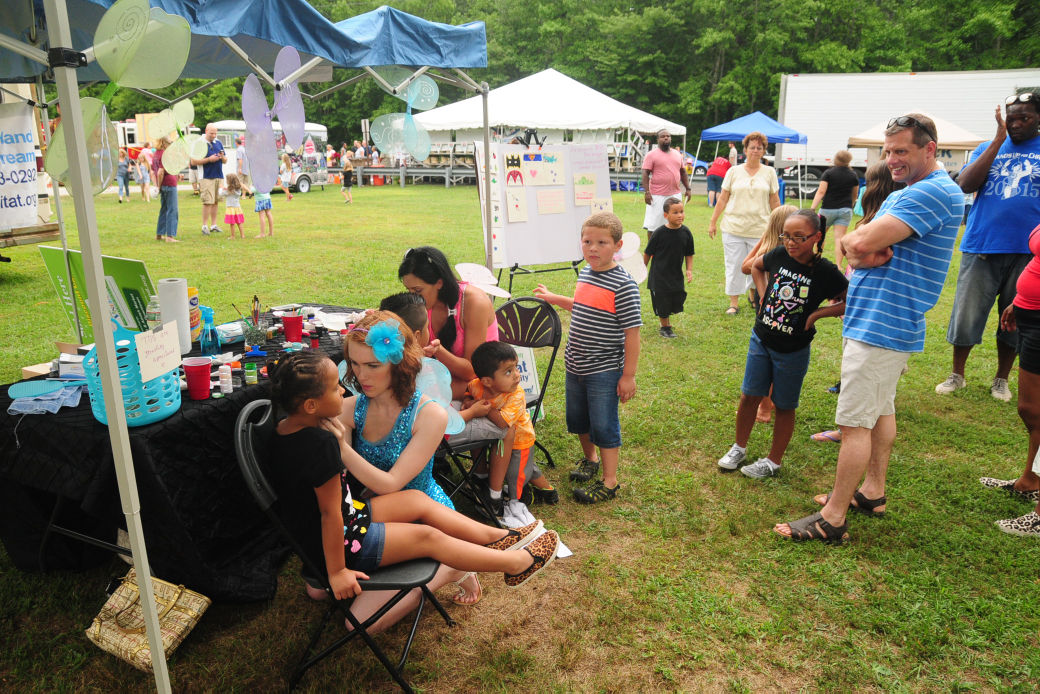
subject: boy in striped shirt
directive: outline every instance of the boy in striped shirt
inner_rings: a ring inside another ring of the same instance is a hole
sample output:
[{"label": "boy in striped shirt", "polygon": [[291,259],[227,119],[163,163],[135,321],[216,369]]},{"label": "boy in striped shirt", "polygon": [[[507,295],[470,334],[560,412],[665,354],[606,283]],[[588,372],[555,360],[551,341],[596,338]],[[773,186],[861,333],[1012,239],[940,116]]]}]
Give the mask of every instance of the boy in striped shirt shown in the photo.
[{"label": "boy in striped shirt", "polygon": [[584,456],[570,476],[572,481],[587,482],[596,476],[602,461],[603,478],[573,492],[575,499],[582,503],[594,503],[614,499],[619,488],[617,473],[621,436],[617,405],[631,399],[636,393],[635,376],[640,348],[639,331],[642,321],[638,286],[626,270],[615,263],[614,254],[620,250],[623,230],[621,220],[612,213],[598,213],[589,217],[582,226],[581,246],[586,265],[578,276],[574,297],[553,294],[541,283],[534,292],[549,303],[573,312],[565,353],[566,381],[566,415],[568,431],[578,435]]}]

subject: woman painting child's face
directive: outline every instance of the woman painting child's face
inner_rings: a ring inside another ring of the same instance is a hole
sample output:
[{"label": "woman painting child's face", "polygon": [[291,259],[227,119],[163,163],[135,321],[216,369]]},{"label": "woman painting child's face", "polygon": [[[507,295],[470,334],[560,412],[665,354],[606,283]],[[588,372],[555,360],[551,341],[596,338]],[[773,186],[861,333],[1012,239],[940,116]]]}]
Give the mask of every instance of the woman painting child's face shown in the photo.
[{"label": "woman painting child's face", "polygon": [[371,347],[351,341],[348,345],[348,364],[363,393],[370,398],[376,397],[389,389],[391,384],[391,364],[380,362],[375,356]]},{"label": "woman painting child's face", "polygon": [[401,277],[401,282],[409,292],[421,295],[427,307],[432,307],[438,302],[438,293],[443,283],[440,279],[435,283],[431,284],[412,274],[407,274]]}]

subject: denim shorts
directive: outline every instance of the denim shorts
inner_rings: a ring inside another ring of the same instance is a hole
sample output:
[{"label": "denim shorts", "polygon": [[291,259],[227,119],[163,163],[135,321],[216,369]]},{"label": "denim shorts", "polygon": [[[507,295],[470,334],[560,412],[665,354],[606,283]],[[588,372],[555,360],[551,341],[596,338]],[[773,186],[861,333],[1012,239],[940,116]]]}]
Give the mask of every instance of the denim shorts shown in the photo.
[{"label": "denim shorts", "polygon": [[[951,316],[946,338],[949,343],[956,346],[973,346],[981,343],[987,320],[996,301],[999,316],[1015,299],[1017,279],[1032,257],[1028,254],[986,254],[962,253],[961,261]],[[1004,331],[997,320],[996,339],[1010,347],[1017,348],[1018,339],[1015,334]]]},{"label": "denim shorts", "polygon": [[723,177],[716,175],[707,175],[707,191],[720,193],[722,189]]},{"label": "denim shorts", "polygon": [[566,419],[568,432],[574,434],[589,434],[591,442],[598,447],[608,449],[619,448],[622,443],[618,411],[619,399],[617,393],[617,386],[622,373],[621,369],[586,375],[577,375],[566,372]]},{"label": "denim shorts", "polygon": [[741,390],[744,395],[751,397],[764,397],[770,395],[770,386],[772,386],[772,399],[777,409],[788,410],[797,409],[803,381],[809,367],[811,344],[794,352],[780,352],[766,347],[756,333],[752,332],[749,344],[744,377]]},{"label": "denim shorts", "polygon": [[820,214],[826,218],[826,224],[828,230],[835,225],[839,225],[847,227],[850,225],[852,218],[852,207],[842,207],[844,208],[824,209],[820,209]]},{"label": "denim shorts", "polygon": [[367,573],[376,569],[381,564],[385,539],[385,528],[383,523],[371,521],[362,541],[361,552],[353,557],[347,557],[349,569]]}]

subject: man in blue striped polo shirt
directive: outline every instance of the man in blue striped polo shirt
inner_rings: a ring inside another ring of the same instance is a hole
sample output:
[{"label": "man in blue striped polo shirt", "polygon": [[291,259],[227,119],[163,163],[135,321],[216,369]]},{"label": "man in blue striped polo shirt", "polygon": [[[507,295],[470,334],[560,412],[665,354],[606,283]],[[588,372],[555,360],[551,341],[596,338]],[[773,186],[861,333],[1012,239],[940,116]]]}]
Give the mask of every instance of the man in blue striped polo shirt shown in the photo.
[{"label": "man in blue striped polo shirt", "polygon": [[796,540],[818,539],[839,542],[847,537],[846,514],[849,509],[877,517],[886,511],[885,480],[890,452],[896,433],[894,401],[897,383],[911,353],[923,351],[925,332],[924,314],[935,305],[943,288],[963,210],[963,194],[936,160],[937,137],[934,121],[921,114],[913,113],[892,119],[885,132],[885,157],[894,181],[908,184],[888,197],[873,220],[840,239],[851,266],[855,268],[847,294],[843,333],[845,343],[836,421],[843,433],[832,494],[815,497],[824,506],[820,512],[791,523],[776,524],[776,532]]}]

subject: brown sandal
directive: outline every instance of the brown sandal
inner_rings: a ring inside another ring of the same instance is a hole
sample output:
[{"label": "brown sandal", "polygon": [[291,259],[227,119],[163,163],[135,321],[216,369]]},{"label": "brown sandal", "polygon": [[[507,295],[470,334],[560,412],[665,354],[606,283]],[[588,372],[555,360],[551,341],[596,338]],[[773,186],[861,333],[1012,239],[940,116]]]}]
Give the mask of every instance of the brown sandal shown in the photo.
[{"label": "brown sandal", "polygon": [[837,527],[833,526],[823,518],[821,513],[818,512],[809,516],[787,523],[791,531],[790,539],[797,542],[809,540],[820,540],[829,544],[841,544],[850,538],[847,532],[847,523]]}]

